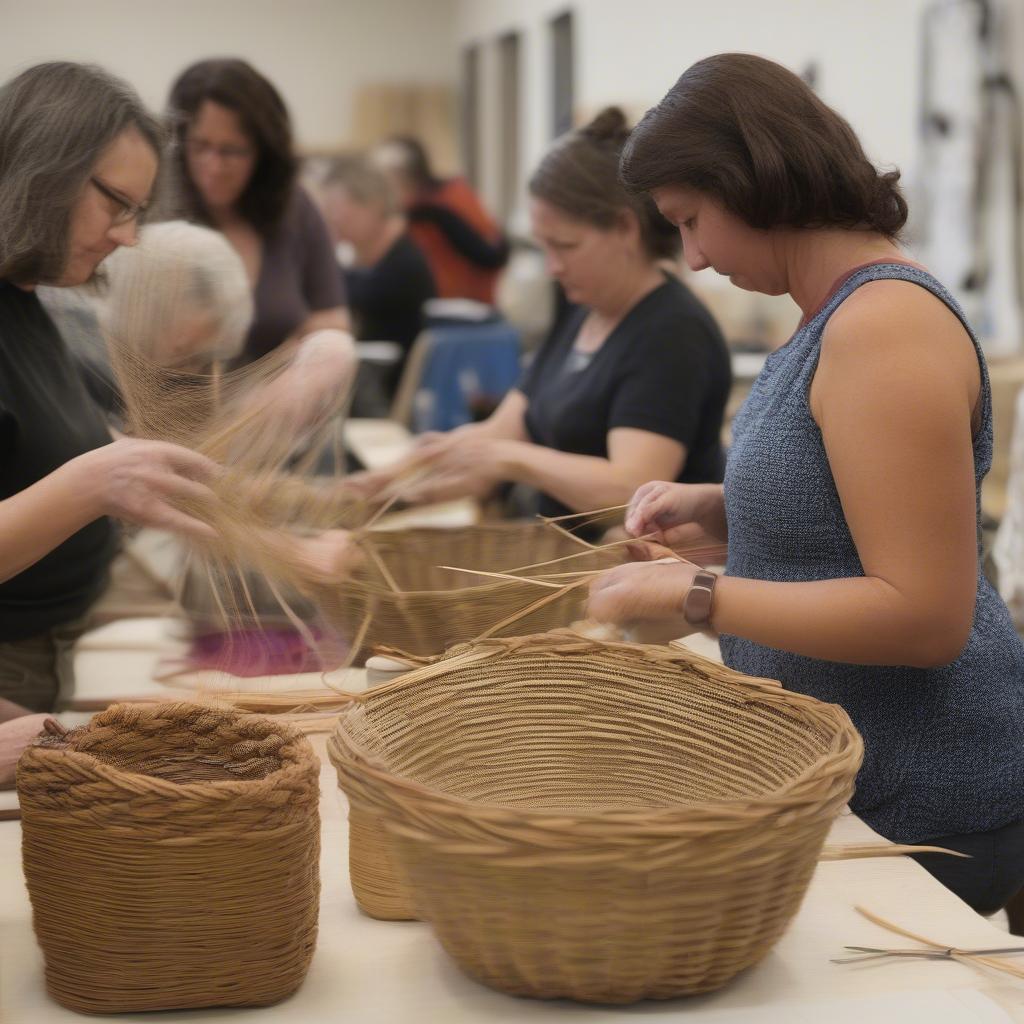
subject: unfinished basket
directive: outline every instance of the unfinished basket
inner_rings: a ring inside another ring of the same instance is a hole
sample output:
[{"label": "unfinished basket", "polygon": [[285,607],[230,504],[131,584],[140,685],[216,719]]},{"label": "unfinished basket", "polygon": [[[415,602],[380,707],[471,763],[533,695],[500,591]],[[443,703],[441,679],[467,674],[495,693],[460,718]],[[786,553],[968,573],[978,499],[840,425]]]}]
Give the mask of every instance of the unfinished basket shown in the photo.
[{"label": "unfinished basket", "polygon": [[[453,645],[471,640],[491,630],[497,635],[522,635],[567,626],[582,615],[587,593],[583,587],[555,590],[512,580],[484,578],[440,567],[447,566],[490,572],[505,572],[535,565],[522,576],[605,569],[624,561],[623,549],[589,550],[590,546],[542,523],[516,522],[458,529],[416,529],[367,533],[360,542],[366,557],[362,568],[346,583],[316,590],[314,598],[329,624],[346,637],[363,636],[359,663],[377,646],[393,646],[414,655],[437,655]],[[521,613],[535,604],[540,605],[526,615]]]},{"label": "unfinished basket", "polygon": [[43,736],[22,755],[16,774],[23,821],[23,863],[50,994],[65,1007],[91,1013],[272,1004],[296,991],[306,974],[316,942],[319,889],[318,763],[308,742],[297,730],[269,719],[184,702],[153,705],[117,704],[70,733]]},{"label": "unfinished basket", "polygon": [[[844,711],[673,648],[601,643],[561,631],[546,635],[468,644],[369,693],[344,711],[327,748],[358,825],[349,854],[354,888],[371,897],[430,922],[445,948],[470,975],[495,988],[518,995],[615,1003],[712,991],[766,955],[798,909],[831,822],[850,795],[862,755],[862,742]],[[396,875],[386,879],[388,857]]]}]

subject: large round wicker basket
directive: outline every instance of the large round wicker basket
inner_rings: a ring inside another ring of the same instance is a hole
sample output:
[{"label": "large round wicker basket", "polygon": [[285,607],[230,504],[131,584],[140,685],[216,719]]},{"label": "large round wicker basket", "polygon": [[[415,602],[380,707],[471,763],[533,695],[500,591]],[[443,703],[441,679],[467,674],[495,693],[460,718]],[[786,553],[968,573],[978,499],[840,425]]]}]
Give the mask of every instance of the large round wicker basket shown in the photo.
[{"label": "large round wicker basket", "polygon": [[395,647],[416,656],[439,655],[448,648],[492,631],[495,635],[518,636],[566,626],[582,616],[586,598],[585,588],[554,590],[514,580],[484,578],[442,567],[449,566],[487,572],[506,572],[536,565],[521,575],[608,569],[624,560],[623,548],[588,550],[588,545],[541,523],[527,521],[454,529],[432,528],[370,532],[360,539],[365,562],[345,583],[314,589],[314,600],[328,623],[346,637],[362,636],[359,663],[377,646]]},{"label": "large round wicker basket", "polygon": [[47,990],[63,1006],[90,1013],[272,1004],[293,993],[303,981],[315,947],[319,896],[318,764],[309,743],[297,730],[269,719],[194,704],[170,703],[155,705],[114,705],[82,728],[59,735],[44,735],[21,756],[17,777],[23,829],[23,859],[37,937],[44,954]]},{"label": "large round wicker basket", "polygon": [[376,690],[343,712],[328,748],[352,811],[351,879],[373,905],[429,921],[444,947],[470,975],[500,990],[519,995],[615,1003],[711,991],[766,955],[798,909],[831,822],[850,795],[862,755],[862,742],[844,711],[673,648],[598,643],[561,630],[552,634],[469,644]]}]

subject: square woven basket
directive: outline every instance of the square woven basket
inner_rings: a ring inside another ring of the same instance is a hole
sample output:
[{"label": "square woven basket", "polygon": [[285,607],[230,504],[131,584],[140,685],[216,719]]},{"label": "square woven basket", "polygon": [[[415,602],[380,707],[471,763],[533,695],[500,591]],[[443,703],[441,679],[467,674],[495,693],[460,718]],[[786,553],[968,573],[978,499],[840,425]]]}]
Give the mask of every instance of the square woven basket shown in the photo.
[{"label": "square woven basket", "polygon": [[303,981],[315,948],[319,898],[318,762],[307,739],[296,729],[273,720],[196,704],[114,705],[81,728],[61,734],[44,734],[23,753],[16,772],[23,828],[23,860],[37,938],[44,954],[47,990],[62,1005],[81,1012],[96,1013],[272,1004],[293,993]]},{"label": "square woven basket", "polygon": [[714,990],[767,954],[800,906],[831,822],[850,797],[862,756],[861,740],[844,711],[673,648],[603,643],[560,632],[468,644],[365,695],[342,713],[327,750],[351,805],[350,870],[358,901],[374,917],[417,917],[430,923],[443,946],[470,976],[510,994],[605,1003],[667,998]]}]

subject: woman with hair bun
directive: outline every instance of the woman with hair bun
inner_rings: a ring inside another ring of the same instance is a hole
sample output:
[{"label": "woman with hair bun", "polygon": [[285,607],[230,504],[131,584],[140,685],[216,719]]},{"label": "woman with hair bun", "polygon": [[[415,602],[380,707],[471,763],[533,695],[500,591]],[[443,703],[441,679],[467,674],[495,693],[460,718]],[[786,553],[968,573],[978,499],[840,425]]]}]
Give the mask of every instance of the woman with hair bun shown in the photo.
[{"label": "woman with hair bun", "polygon": [[873,828],[893,841],[936,844],[971,857],[923,856],[920,863],[981,913],[998,910],[1024,881],[1024,649],[1005,606],[982,572],[978,544],[979,488],[992,457],[991,393],[982,350],[955,300],[925,268],[907,258],[897,241],[908,212],[894,171],[876,172],[849,125],[792,72],[754,55],[722,54],[693,65],[639,124],[623,152],[621,174],[627,187],[652,199],[678,229],[691,270],[712,268],[748,290],[793,296],[804,316],[790,342],[771,355],[735,421],[724,486],[648,482],[634,494],[625,525],[635,537],[657,532],[667,547],[728,543],[726,574],[719,578],[687,562],[625,565],[602,576],[592,589],[589,612],[599,620],[642,625],[649,636],[674,637],[710,627],[720,633],[723,657],[729,666],[844,707],[864,737],[865,758],[851,807]]},{"label": "woman with hair bun", "polygon": [[412,464],[432,469],[424,485],[402,496],[434,501],[465,494],[486,495],[503,481],[521,483],[541,492],[541,512],[552,515],[624,504],[639,484],[653,477],[699,483],[720,481],[724,462],[720,433],[731,381],[729,359],[723,338],[711,315],[676,276],[663,270],[661,262],[678,254],[678,238],[647,197],[628,194],[618,181],[619,156],[629,132],[621,110],[605,110],[589,125],[562,138],[545,156],[529,182],[531,228],[547,259],[548,268],[575,307],[556,326],[520,382],[488,420],[427,440],[411,457]]}]

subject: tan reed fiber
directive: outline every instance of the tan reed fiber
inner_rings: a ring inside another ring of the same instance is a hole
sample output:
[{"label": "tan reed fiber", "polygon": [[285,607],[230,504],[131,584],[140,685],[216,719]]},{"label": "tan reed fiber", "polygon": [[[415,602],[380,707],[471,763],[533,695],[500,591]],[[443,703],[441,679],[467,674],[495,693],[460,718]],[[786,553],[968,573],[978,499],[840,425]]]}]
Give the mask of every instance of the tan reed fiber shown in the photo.
[{"label": "tan reed fiber", "polygon": [[23,860],[37,938],[44,953],[47,989],[60,1004],[84,1013],[274,1004],[296,990],[304,978],[315,947],[319,896],[318,764],[308,741],[296,730],[277,721],[194,703],[116,704],[80,729],[40,738],[21,758],[16,776],[23,818]]},{"label": "tan reed fiber", "polygon": [[[945,945],[906,929],[876,914],[861,906],[855,906],[855,910],[869,921],[887,930],[920,943],[934,950],[946,953],[949,959],[973,966],[997,971],[1024,981],[1024,969],[1019,965],[995,956]],[[850,962],[854,962],[854,958],[850,958]]]},{"label": "tan reed fiber", "polygon": [[[442,566],[464,566],[478,572],[502,573],[519,564],[580,554],[571,564],[576,569],[605,569],[621,563],[626,556],[622,547],[590,551],[574,539],[536,522],[513,522],[455,530],[430,528],[362,534],[357,543],[369,555],[348,581],[324,586],[311,585],[308,592],[327,621],[350,638],[369,614],[371,622],[356,663],[360,663],[378,646],[394,647],[413,655],[438,655],[448,647],[473,639],[498,625],[503,635],[522,635],[568,625],[582,616],[586,598],[585,588],[560,585],[551,591],[551,601],[533,608],[542,588],[518,578],[498,578],[477,582],[471,574]],[[527,569],[516,574],[522,578],[535,575]]]},{"label": "tan reed fiber", "polygon": [[327,748],[351,807],[350,865],[354,892],[364,910],[379,917],[420,917],[431,924],[443,946],[470,975],[495,988],[518,995],[615,1003],[711,991],[766,955],[800,905],[831,822],[851,794],[863,744],[844,711],[677,649],[591,641],[566,630],[543,635],[489,640],[466,645],[371,691],[342,711]]}]

